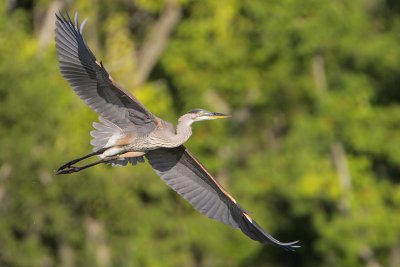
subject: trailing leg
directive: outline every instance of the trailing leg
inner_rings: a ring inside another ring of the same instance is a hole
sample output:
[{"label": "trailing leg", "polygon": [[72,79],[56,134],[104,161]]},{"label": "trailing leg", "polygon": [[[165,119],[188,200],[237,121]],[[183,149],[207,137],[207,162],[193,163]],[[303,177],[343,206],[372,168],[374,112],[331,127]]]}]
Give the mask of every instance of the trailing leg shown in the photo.
[{"label": "trailing leg", "polygon": [[70,167],[74,164],[79,162],[90,157],[101,154],[107,149],[105,148],[99,150],[84,156],[70,161],[58,168],[57,173],[58,175],[59,173],[59,172],[65,169]]},{"label": "trailing leg", "polygon": [[65,168],[61,169],[59,169],[56,173],[56,175],[63,174],[68,174],[81,171],[82,170],[86,169],[93,166],[103,163],[107,163],[109,160],[102,159],[93,163],[88,164],[80,167],[76,166],[69,166]]}]

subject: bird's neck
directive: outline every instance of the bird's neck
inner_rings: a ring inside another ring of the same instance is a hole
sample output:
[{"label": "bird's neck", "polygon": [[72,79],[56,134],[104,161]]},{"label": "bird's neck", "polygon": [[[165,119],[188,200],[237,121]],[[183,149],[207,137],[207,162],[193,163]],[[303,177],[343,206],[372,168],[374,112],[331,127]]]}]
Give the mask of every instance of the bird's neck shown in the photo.
[{"label": "bird's neck", "polygon": [[183,144],[189,139],[192,134],[192,129],[191,125],[193,121],[187,114],[186,114],[179,118],[177,126],[175,132],[171,132],[165,133],[164,137],[163,138],[163,143],[162,147],[173,148],[173,147],[177,147]]},{"label": "bird's neck", "polygon": [[182,145],[184,143],[189,139],[192,134],[192,125],[191,127],[192,121],[188,120],[180,119],[178,122],[176,129],[176,133],[175,138],[174,138],[176,142],[176,146]]}]

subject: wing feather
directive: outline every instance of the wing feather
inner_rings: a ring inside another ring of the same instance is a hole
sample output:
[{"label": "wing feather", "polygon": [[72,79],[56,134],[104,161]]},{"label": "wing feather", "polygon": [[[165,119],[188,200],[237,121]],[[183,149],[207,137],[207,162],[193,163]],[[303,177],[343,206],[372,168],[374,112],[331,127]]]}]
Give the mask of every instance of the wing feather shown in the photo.
[{"label": "wing feather", "polygon": [[77,14],[75,15],[74,24],[67,13],[67,18],[60,14],[56,16],[56,44],[61,74],[67,81],[82,100],[97,113],[103,117],[117,124],[131,123],[139,127],[146,125],[150,131],[156,127],[155,118],[137,99],[113,80],[101,63],[98,62],[93,54],[87,46],[83,38],[82,33],[85,21],[79,27]]},{"label": "wing feather", "polygon": [[285,243],[278,241],[260,227],[236,201],[233,197],[228,194],[223,188],[200,163],[191,154],[183,145],[179,147],[170,149],[163,148],[147,152],[146,157],[153,168],[160,177],[174,190],[184,198],[191,203],[194,208],[202,214],[236,228],[240,228],[246,235],[253,239],[262,243],[269,242],[289,250],[293,250],[299,247],[297,241]]}]

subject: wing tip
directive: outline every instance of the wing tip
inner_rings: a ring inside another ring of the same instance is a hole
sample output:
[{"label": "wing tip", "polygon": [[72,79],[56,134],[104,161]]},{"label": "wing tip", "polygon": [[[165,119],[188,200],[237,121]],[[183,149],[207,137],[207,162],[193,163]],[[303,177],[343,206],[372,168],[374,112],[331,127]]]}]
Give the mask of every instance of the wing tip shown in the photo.
[{"label": "wing tip", "polygon": [[295,252],[297,248],[298,249],[302,247],[299,244],[299,240],[294,241],[285,243],[275,244],[278,246],[288,251],[291,251]]},{"label": "wing tip", "polygon": [[64,12],[60,10],[59,11],[55,13],[56,18],[56,22],[66,24],[73,27],[78,33],[82,34],[84,27],[87,21],[87,18],[86,18],[82,21],[80,25],[79,26],[78,12],[75,12],[74,19],[75,20],[72,20],[67,10]]},{"label": "wing tip", "polygon": [[276,239],[269,234],[264,230],[247,214],[243,212],[242,217],[245,222],[245,224],[239,224],[240,229],[247,235],[254,240],[255,240],[263,244],[270,243],[271,243],[288,251],[294,251],[302,246],[299,245],[299,240],[295,241],[287,242],[282,242]]}]

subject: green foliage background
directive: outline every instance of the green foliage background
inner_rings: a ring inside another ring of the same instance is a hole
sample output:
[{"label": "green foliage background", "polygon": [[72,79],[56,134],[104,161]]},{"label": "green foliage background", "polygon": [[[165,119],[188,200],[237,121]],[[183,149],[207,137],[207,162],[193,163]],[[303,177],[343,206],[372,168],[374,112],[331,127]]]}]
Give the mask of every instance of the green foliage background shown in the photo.
[{"label": "green foliage background", "polygon": [[[201,216],[160,180],[147,164],[122,168],[99,166],[70,176],[54,176],[54,170],[66,161],[91,151],[89,131],[97,117],[74,93],[59,73],[54,41],[48,46],[41,45],[38,36],[42,16],[54,2],[48,0],[0,1],[0,266],[318,266],[400,266],[400,3],[390,0],[316,1],[177,0],[182,13],[164,51],[146,82],[137,87],[133,76],[138,66],[134,54],[168,2],[160,0],[68,1],[65,7],[71,14],[78,10],[81,16],[90,18],[84,33],[89,45],[119,83],[136,95],[154,114],[174,122],[184,112],[197,107],[233,114],[232,120],[199,123],[194,126],[194,135],[187,145],[265,229],[282,241],[300,240],[303,247],[294,253],[256,243],[238,231]],[[139,14],[148,19],[144,21],[133,20]]]}]

